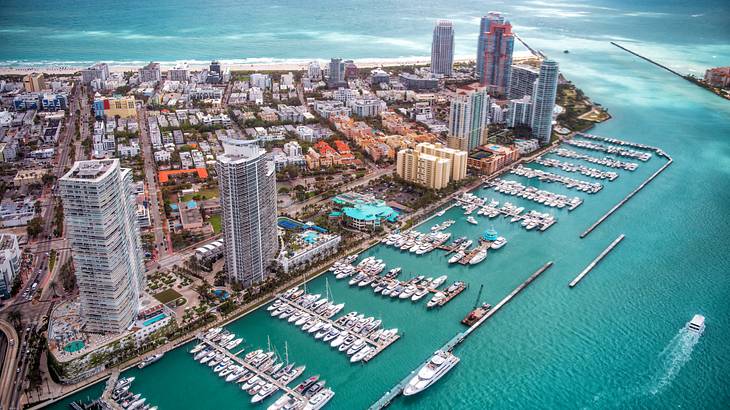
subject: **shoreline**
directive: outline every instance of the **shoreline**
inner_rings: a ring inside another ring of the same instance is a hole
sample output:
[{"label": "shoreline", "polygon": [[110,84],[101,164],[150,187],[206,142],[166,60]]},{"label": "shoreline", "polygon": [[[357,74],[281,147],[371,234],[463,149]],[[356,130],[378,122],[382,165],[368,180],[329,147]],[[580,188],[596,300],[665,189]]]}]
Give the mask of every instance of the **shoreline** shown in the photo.
[{"label": "shoreline", "polygon": [[[268,61],[264,62],[247,62],[231,60],[219,60],[221,64],[232,71],[305,71],[310,62],[315,61],[323,65],[327,64],[329,60],[317,59],[298,59],[296,60]],[[61,65],[30,65],[21,67],[5,66],[0,66],[0,75],[23,75],[31,73],[41,73],[51,75],[74,75],[89,65],[75,65],[71,66]],[[425,66],[430,65],[430,57],[425,57],[404,58],[374,58],[352,59],[359,68],[370,68],[404,66],[408,65]],[[137,70],[148,63],[142,62],[126,62],[121,64],[109,63],[109,72],[119,73]],[[196,61],[192,62],[188,61],[188,68],[192,71],[199,71],[208,67],[208,62]],[[161,71],[166,71],[174,67],[176,62],[160,62]],[[455,58],[453,63],[469,63],[475,61],[470,58]]]}]

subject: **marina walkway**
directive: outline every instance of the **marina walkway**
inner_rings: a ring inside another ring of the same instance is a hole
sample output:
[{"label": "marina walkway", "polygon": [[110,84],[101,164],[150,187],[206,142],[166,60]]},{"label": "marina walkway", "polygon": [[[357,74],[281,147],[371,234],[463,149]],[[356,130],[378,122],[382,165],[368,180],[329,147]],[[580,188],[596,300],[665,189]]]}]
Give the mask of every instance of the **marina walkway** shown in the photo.
[{"label": "marina walkway", "polygon": [[[495,314],[518,294],[528,286],[540,275],[552,266],[553,262],[549,261],[532,274],[497,304],[483,317],[471,326],[465,331],[457,334],[438,350],[451,351],[462,342],[487,320]],[[411,372],[378,400],[369,407],[369,410],[379,410],[388,406],[403,390],[413,376],[429,363],[430,357],[428,359]]]}]

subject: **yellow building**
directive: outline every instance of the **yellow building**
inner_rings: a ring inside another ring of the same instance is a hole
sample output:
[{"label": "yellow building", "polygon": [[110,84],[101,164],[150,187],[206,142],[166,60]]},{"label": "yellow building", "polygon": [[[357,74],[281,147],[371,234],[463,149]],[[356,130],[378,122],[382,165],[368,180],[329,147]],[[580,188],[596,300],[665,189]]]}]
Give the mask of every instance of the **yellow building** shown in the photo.
[{"label": "yellow building", "polygon": [[97,117],[105,116],[111,118],[118,116],[121,118],[128,118],[137,116],[136,109],[136,99],[132,96],[116,96],[111,98],[105,97],[97,97],[94,102],[94,110]]},{"label": "yellow building", "polygon": [[407,181],[412,182],[430,189],[441,189],[446,187],[451,179],[451,161],[446,158],[442,158],[410,149],[399,150],[397,157],[397,175]]},{"label": "yellow building", "polygon": [[436,157],[449,159],[451,168],[450,172],[452,180],[457,181],[466,178],[468,158],[468,152],[451,148],[445,147],[440,143],[433,144],[424,142],[416,145],[416,151],[434,156]]},{"label": "yellow building", "polygon": [[39,92],[46,88],[43,73],[33,73],[27,75],[23,77],[23,81],[24,89],[28,92]]}]

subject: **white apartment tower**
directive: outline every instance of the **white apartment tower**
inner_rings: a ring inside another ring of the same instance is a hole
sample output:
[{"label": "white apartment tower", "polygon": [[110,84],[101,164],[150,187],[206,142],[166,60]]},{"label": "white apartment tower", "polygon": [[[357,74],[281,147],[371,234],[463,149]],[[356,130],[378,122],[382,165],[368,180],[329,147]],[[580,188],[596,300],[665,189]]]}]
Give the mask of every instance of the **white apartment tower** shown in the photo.
[{"label": "white apartment tower", "polygon": [[433,33],[431,56],[431,70],[433,74],[439,74],[447,76],[451,76],[453,63],[454,37],[454,32],[452,22],[448,20],[438,20],[434,28]]},{"label": "white apartment tower", "polygon": [[477,147],[486,143],[488,122],[490,106],[490,102],[486,87],[479,87],[477,88],[462,88],[457,90],[457,94],[451,101],[449,117],[449,131],[448,144],[449,148],[466,151],[470,151]]},{"label": "white apartment tower", "polygon": [[225,153],[218,156],[216,167],[219,183],[221,208],[223,216],[223,232],[225,247],[225,262],[229,279],[247,286],[260,282],[267,277],[267,265],[275,259],[278,246],[276,219],[276,193],[274,164],[266,158],[266,151],[260,148],[256,140],[243,140],[225,139],[222,141]]},{"label": "white apartment tower", "polygon": [[87,331],[99,333],[119,333],[130,327],[136,318],[139,306],[139,299],[145,283],[140,237],[133,196],[131,169],[121,168],[118,159],[77,161],[68,173],[60,179],[60,191],[63,202],[67,236],[70,241],[80,295],[81,313]]}]

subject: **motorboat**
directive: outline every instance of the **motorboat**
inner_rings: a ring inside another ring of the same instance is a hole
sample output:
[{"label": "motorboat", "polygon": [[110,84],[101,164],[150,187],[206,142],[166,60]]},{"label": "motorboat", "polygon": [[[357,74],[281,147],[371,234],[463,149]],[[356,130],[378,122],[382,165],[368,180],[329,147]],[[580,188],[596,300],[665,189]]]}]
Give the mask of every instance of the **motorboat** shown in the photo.
[{"label": "motorboat", "polygon": [[492,243],[490,247],[493,249],[499,249],[504,246],[507,242],[507,239],[503,237],[500,236]]},{"label": "motorboat", "polygon": [[417,374],[413,376],[404,389],[402,393],[406,396],[414,395],[426,389],[432,385],[452,369],[455,365],[459,363],[460,359],[449,352],[445,351],[437,351],[427,364],[420,369]]},{"label": "motorboat", "polygon": [[697,314],[687,323],[686,327],[689,331],[698,334],[702,334],[705,329],[705,316]]}]

